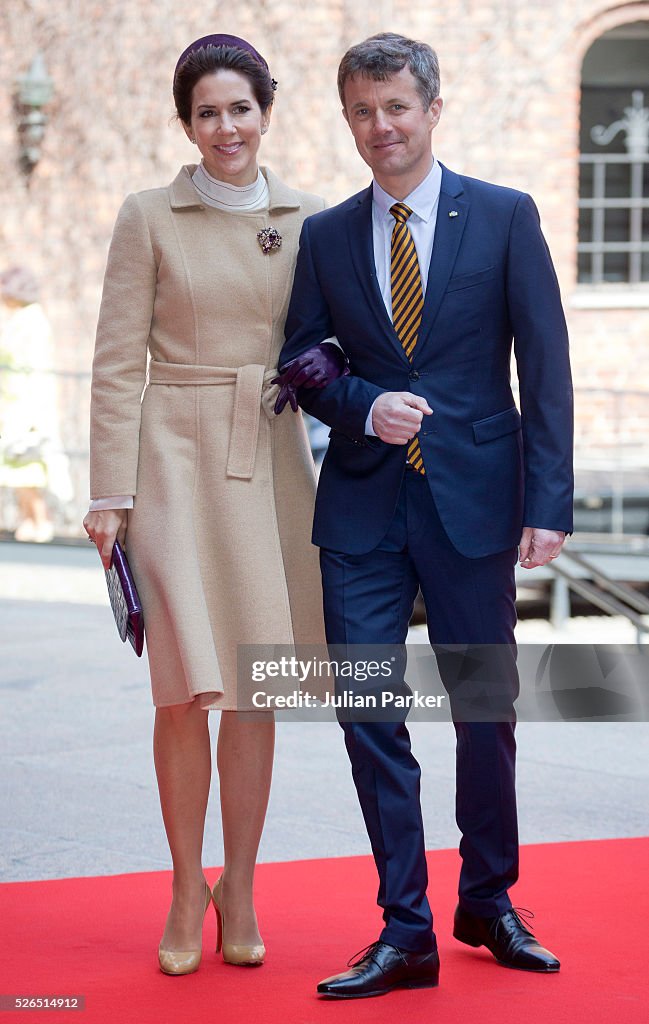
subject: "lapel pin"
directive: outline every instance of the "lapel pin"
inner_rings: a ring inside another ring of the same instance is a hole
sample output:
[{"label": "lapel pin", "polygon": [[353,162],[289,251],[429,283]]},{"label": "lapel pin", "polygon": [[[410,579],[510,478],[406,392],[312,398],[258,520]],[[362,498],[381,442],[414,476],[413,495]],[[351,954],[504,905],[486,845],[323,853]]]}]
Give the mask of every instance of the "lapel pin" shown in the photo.
[{"label": "lapel pin", "polygon": [[457,217],[459,215],[457,210],[451,210],[448,215],[450,219],[451,218]]}]

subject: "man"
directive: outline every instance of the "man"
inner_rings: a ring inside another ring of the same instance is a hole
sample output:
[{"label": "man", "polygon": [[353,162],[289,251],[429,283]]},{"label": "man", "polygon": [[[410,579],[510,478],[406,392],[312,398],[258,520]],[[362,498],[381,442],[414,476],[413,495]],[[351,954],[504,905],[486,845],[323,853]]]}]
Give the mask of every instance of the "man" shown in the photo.
[{"label": "man", "polygon": [[[505,966],[541,972],[557,972],[560,962],[534,938],[513,909],[507,892],[518,876],[518,845],[514,777],[515,753],[513,704],[518,691],[514,644],[515,604],[514,568],[519,547],[521,564],[529,569],[555,559],[572,524],[572,407],[567,335],[556,278],[533,201],[527,195],[453,173],[434,159],[430,139],[442,113],[437,58],[429,46],[386,32],[351,48],[341,60],[338,81],[344,116],[374,179],[370,188],[304,224],[281,365],[335,334],[348,359],[350,372],[321,389],[299,389],[300,404],[332,428],[318,488],[313,539],[320,547],[327,637],[329,644],[404,643],[417,589],[422,588],[432,645],[497,645],[499,670],[485,681],[498,701],[498,721],[465,722],[455,714],[452,674],[441,657],[437,660],[453,706],[457,739],[457,813],[462,861],[454,936],[472,946],[485,945]],[[394,988],[436,986],[439,964],[429,905],[417,766],[404,722],[342,721],[353,775],[379,874],[379,896],[385,925],[379,937],[349,970],[319,983],[324,997],[352,998],[382,994]],[[513,341],[520,387],[521,415],[514,404],[508,376]]]}]

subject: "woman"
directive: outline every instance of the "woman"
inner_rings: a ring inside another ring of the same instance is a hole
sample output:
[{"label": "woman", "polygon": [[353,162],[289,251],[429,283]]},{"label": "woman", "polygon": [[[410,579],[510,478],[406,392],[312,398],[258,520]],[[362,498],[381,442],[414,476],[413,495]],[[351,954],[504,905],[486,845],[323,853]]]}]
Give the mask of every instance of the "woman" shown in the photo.
[{"label": "woman", "polygon": [[[91,424],[91,509],[83,523],[108,566],[115,537],[124,539],[144,609],[153,694],[155,706],[154,755],[164,821],[173,861],[173,899],[159,950],[160,969],[171,974],[189,973],[199,967],[202,917],[214,898],[225,960],[238,964],[260,964],[265,956],[253,905],[253,872],[269,794],[275,727],[270,714],[240,715],[237,709],[237,644],[324,642],[317,554],[309,542],[314,490],[313,466],[301,418],[273,415],[276,368],[302,221],[324,205],[317,197],[294,191],[256,163],[261,138],[269,128],[275,85],[264,59],[242,38],[219,35],[199,38],[180,56],[174,77],[174,100],[184,131],[201,154],[202,164],[183,167],[171,186],[128,196],[118,216],[108,259],[93,368]],[[211,765],[207,711],[222,710],[217,749],[225,860],[223,873],[212,896],[203,875],[201,853]],[[148,351],[151,359],[142,404]]]},{"label": "woman", "polygon": [[40,287],[37,279],[27,267],[13,266],[0,274],[0,298],[7,314],[0,336],[0,397],[0,485],[11,489],[15,496],[18,520],[14,535],[15,540],[42,543],[52,540],[54,530],[46,498],[48,492],[64,504],[73,497],[67,458],[62,450],[59,431],[56,384],[53,369],[51,328],[39,300]]}]

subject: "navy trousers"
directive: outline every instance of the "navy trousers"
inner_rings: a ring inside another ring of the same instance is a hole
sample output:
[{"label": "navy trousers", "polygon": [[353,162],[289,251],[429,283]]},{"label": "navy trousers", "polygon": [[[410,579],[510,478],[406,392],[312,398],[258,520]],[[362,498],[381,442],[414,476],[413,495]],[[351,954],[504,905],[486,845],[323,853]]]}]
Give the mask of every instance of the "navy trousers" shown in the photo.
[{"label": "navy trousers", "polygon": [[[458,644],[498,645],[498,677],[491,680],[498,695],[499,721],[456,721],[456,819],[462,835],[459,902],[469,912],[486,917],[499,915],[512,905],[507,892],[518,876],[518,838],[515,789],[515,717],[513,705],[519,689],[514,638],[516,549],[478,559],[465,558],[453,547],[441,523],[425,477],[407,470],[394,519],[381,545],[361,556],[320,549],[327,642],[335,645],[404,644],[417,590],[422,587],[431,645]],[[415,953],[436,947],[432,916],[426,893],[428,883],[420,800],[420,768],[412,752],[404,712],[402,721],[341,721],[353,776],[379,875],[378,903],[383,909],[381,940]],[[452,681],[439,654],[437,666],[453,707]]]}]

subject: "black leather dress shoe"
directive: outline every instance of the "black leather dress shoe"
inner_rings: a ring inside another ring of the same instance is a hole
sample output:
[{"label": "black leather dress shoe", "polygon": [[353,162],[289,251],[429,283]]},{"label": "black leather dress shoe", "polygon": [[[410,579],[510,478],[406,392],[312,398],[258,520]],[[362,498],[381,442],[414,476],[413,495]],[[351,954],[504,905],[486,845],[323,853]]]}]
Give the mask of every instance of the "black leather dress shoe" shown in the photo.
[{"label": "black leather dress shoe", "polygon": [[349,999],[383,995],[397,988],[420,988],[437,986],[439,975],[439,958],[436,950],[425,954],[412,953],[378,940],[357,955],[357,959],[350,961],[350,970],[326,979],[318,984],[317,990],[320,995],[330,998]]},{"label": "black leather dress shoe", "polygon": [[486,946],[500,964],[512,968],[523,970],[548,973],[560,971],[560,961],[549,951],[540,945],[534,936],[523,923],[517,911],[512,908],[499,916],[486,918],[473,915],[458,906],[455,913],[453,934],[456,939],[473,947]]}]

